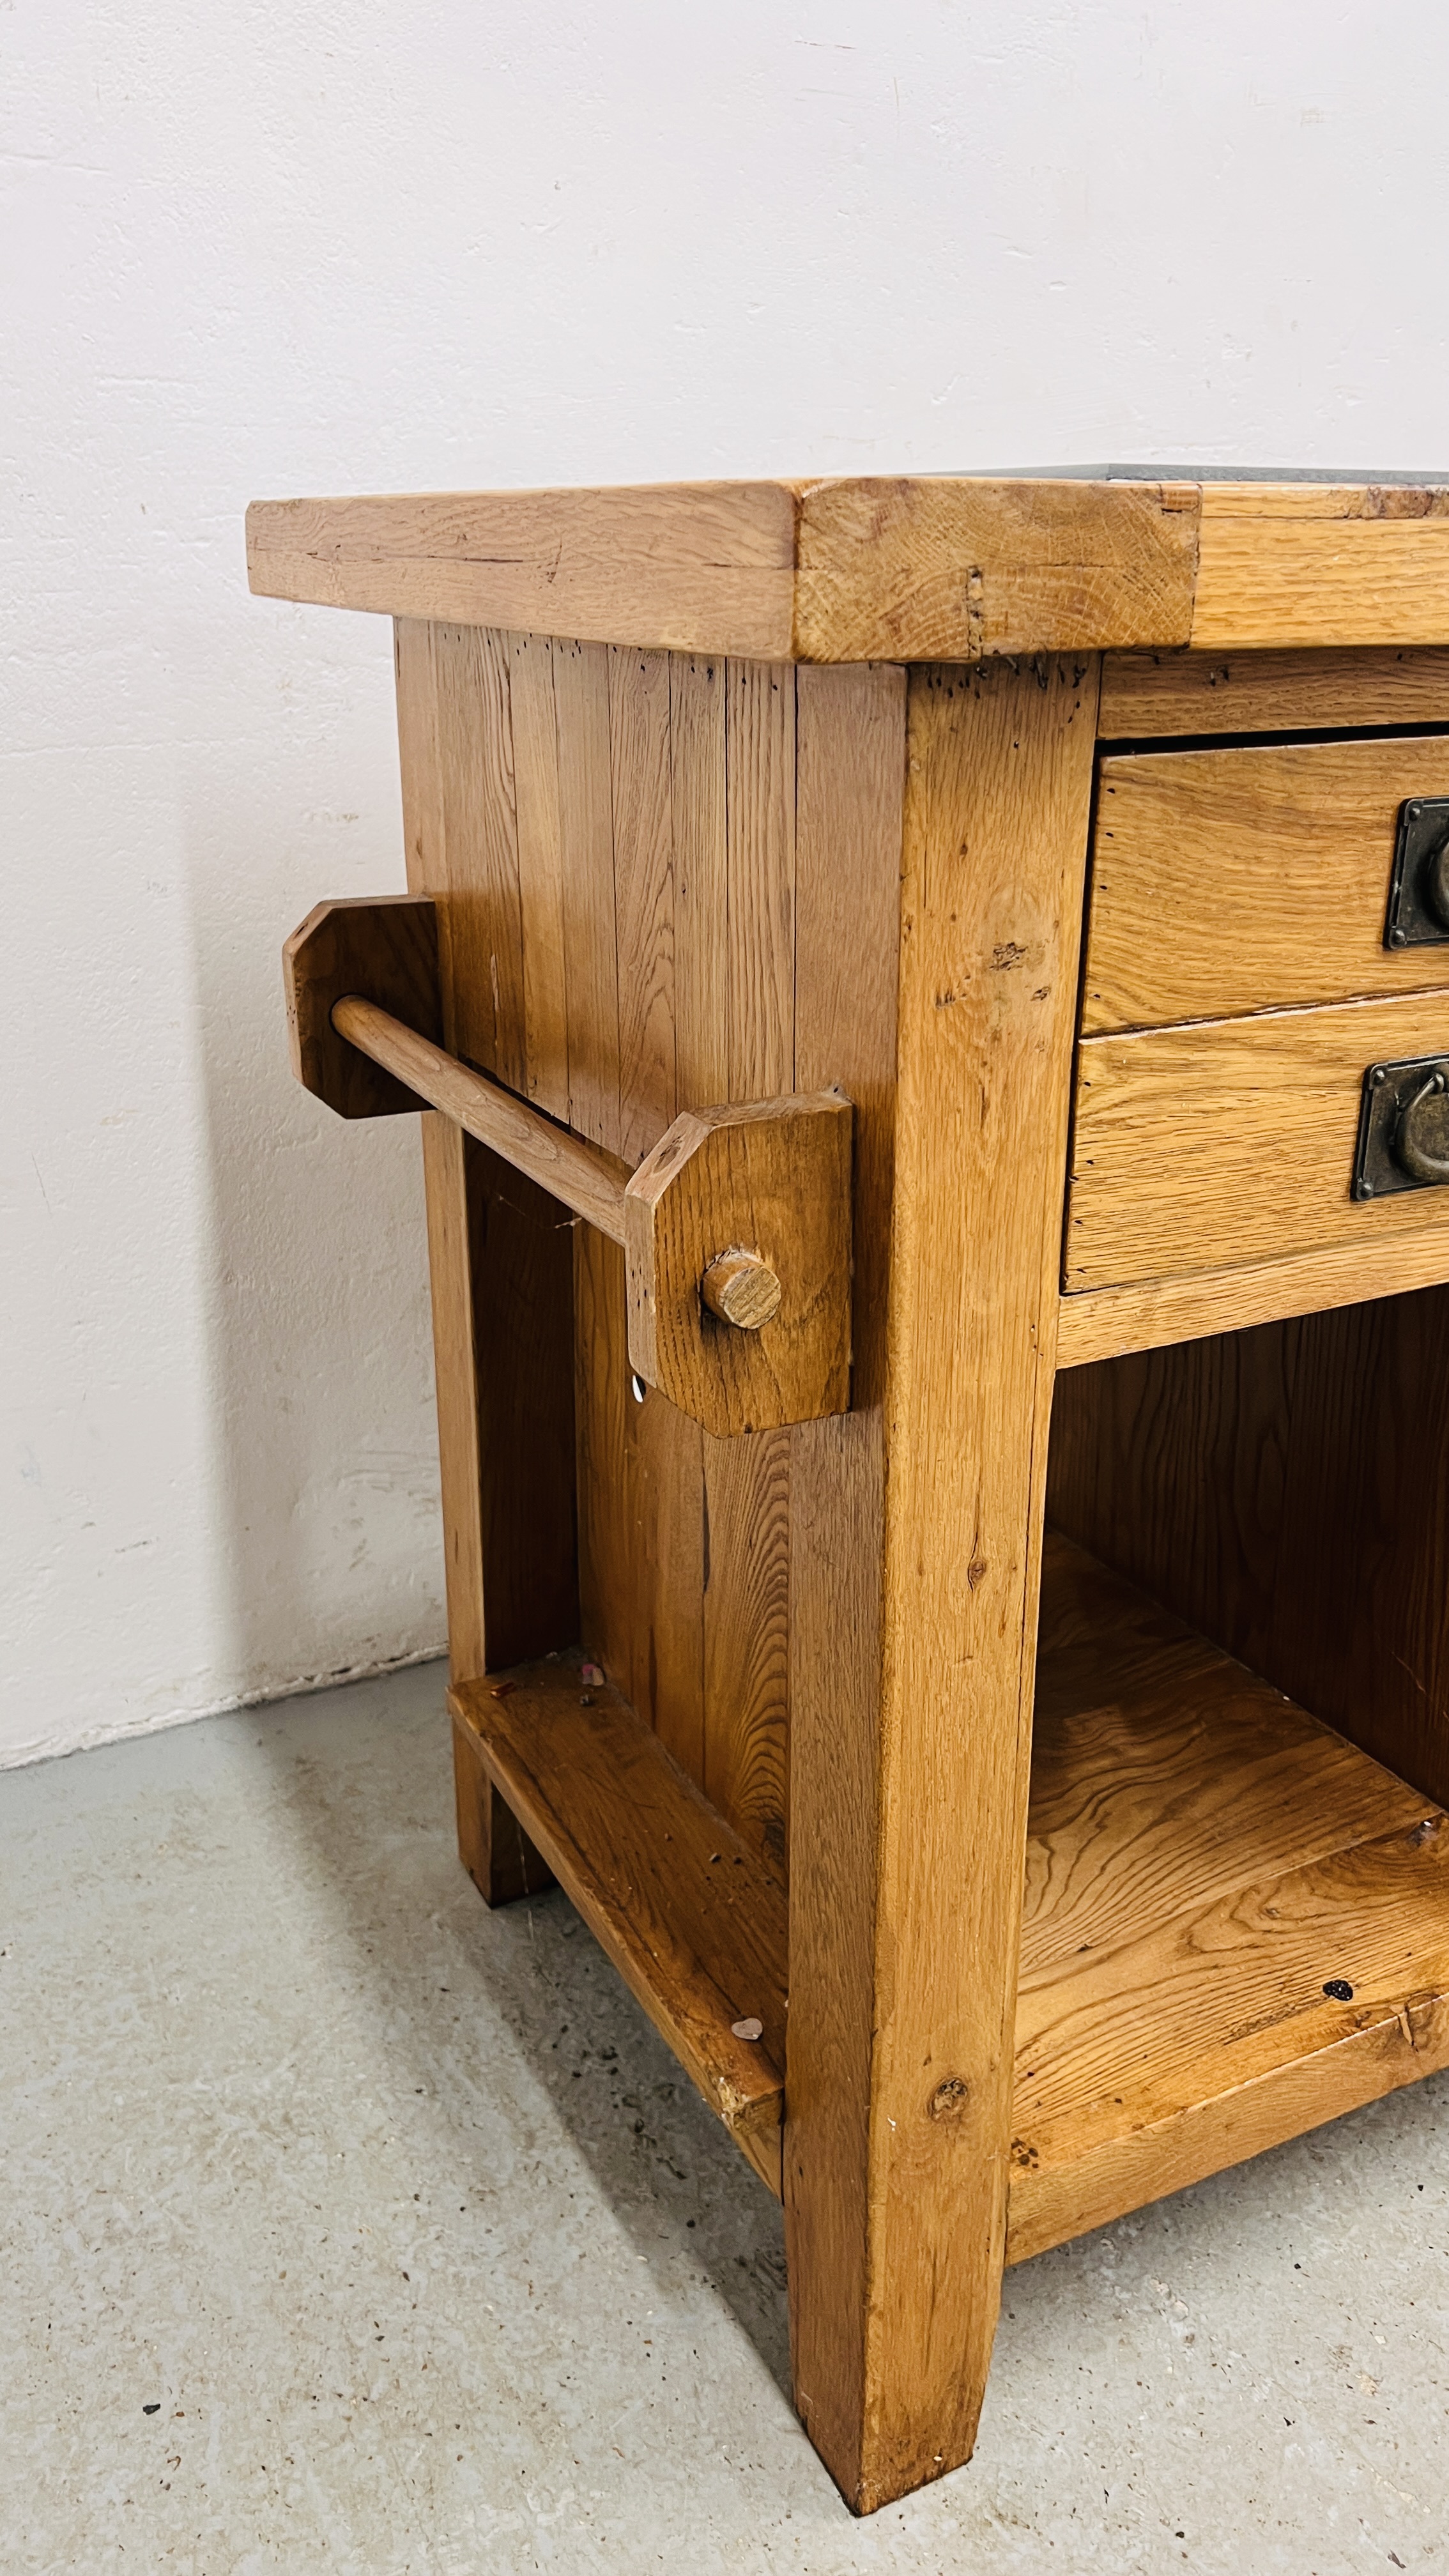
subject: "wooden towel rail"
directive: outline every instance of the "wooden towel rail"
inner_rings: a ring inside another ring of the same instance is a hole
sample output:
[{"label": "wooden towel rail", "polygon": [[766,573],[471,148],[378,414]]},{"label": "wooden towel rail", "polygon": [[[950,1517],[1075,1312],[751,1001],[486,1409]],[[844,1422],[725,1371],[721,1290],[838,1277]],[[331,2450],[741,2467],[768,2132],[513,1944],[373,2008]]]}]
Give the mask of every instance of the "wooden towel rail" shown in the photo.
[{"label": "wooden towel rail", "polygon": [[294,1070],[303,1085],[348,1119],[434,1109],[625,1250],[629,1360],[638,1377],[716,1437],[773,1429],[848,1410],[850,1398],[853,1107],[839,1088],[683,1112],[633,1172],[447,1050],[442,1041],[437,914],[431,898],[393,897],[320,903],[284,946],[284,972]]}]

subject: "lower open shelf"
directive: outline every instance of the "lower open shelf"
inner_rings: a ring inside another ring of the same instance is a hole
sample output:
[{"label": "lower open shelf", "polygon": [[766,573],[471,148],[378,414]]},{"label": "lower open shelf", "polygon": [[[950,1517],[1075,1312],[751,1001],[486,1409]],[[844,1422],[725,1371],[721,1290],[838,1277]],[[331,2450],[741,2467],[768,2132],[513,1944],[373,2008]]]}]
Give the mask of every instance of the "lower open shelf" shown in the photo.
[{"label": "lower open shelf", "polygon": [[[1020,2260],[1353,2108],[1449,2061],[1449,1832],[1438,1808],[1070,1542],[1049,1534],[1045,1553],[1021,1963],[1007,2260]],[[784,1895],[615,1689],[584,1686],[576,1655],[459,1686],[451,1699],[499,1789],[697,2085],[770,2187],[780,2192],[788,1920]]]},{"label": "lower open shelf", "polygon": [[769,2187],[780,2197],[787,1933],[786,1898],[619,1693],[607,1684],[584,1684],[579,1655],[553,1656],[505,1675],[455,1686],[449,1696],[455,1720],[472,1734],[494,1783],[694,2082]]},{"label": "lower open shelf", "polygon": [[1033,1776],[1020,1978],[1008,2260],[1017,2261],[1370,2100],[1449,2060],[1449,1832],[1434,1805],[1064,1538],[1047,1537],[1034,1721]]}]

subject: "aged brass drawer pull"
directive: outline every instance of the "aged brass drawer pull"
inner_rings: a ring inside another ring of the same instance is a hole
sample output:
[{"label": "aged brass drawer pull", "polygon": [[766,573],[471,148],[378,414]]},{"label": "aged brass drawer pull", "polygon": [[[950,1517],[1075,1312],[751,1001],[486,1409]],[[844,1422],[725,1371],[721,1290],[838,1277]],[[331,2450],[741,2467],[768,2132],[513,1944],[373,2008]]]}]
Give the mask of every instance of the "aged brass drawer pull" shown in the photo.
[{"label": "aged brass drawer pull", "polygon": [[1449,798],[1410,798],[1400,808],[1384,938],[1386,948],[1449,943]]},{"label": "aged brass drawer pull", "polygon": [[1353,1197],[1362,1200],[1449,1183],[1449,1056],[1373,1065],[1365,1072],[1353,1182]]}]

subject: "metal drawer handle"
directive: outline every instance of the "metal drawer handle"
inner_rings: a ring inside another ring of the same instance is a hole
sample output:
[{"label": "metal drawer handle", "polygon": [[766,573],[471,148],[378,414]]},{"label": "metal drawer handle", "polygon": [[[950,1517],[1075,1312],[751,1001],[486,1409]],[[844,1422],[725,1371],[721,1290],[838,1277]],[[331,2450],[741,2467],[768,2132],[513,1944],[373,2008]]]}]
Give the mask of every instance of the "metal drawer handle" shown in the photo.
[{"label": "metal drawer handle", "polygon": [[1365,1071],[1351,1193],[1356,1200],[1371,1200],[1421,1188],[1449,1184],[1449,1055],[1374,1064]]},{"label": "metal drawer handle", "polygon": [[1384,945],[1390,949],[1449,942],[1449,797],[1407,799],[1400,809],[1391,875]]},{"label": "metal drawer handle", "polygon": [[1441,1067],[1431,1071],[1399,1110],[1393,1134],[1393,1152],[1401,1167],[1420,1183],[1443,1183],[1449,1180],[1449,1152],[1430,1150],[1431,1143],[1449,1144],[1449,1124],[1442,1115],[1424,1119],[1419,1114],[1429,1100],[1441,1098],[1449,1089],[1449,1081]]}]

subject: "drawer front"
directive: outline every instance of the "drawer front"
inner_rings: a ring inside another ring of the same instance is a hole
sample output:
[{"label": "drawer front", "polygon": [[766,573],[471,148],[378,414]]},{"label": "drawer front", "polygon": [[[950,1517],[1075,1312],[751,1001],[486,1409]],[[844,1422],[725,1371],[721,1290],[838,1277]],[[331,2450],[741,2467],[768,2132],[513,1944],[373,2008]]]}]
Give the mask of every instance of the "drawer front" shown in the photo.
[{"label": "drawer front", "polygon": [[1083,991],[1082,1032],[1090,1034],[1449,985],[1449,943],[1385,948],[1384,931],[1400,808],[1409,799],[1449,797],[1449,737],[1430,735],[1398,740],[1262,746],[1106,756],[1101,762]]},{"label": "drawer front", "polygon": [[1434,993],[1086,1039],[1079,1045],[1073,1146],[1064,1254],[1064,1289],[1071,1292],[1235,1266],[1358,1243],[1378,1256],[1396,1239],[1449,1227],[1449,1185],[1432,1184],[1362,1201],[1351,1195],[1364,1074],[1374,1064],[1449,1055],[1449,988]]}]

